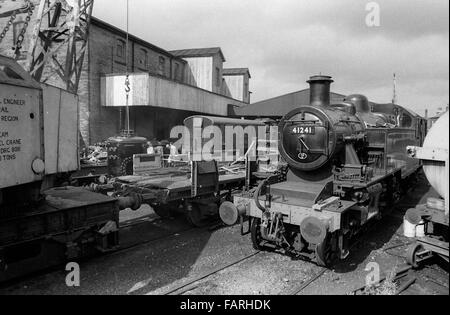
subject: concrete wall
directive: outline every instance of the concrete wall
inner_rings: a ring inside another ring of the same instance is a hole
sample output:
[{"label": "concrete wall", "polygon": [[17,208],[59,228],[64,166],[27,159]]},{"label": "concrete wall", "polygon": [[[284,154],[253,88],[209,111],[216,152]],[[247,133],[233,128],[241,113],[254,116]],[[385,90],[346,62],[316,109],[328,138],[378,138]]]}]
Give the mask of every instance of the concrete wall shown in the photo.
[{"label": "concrete wall", "polygon": [[[132,106],[147,106],[188,111],[212,115],[227,116],[228,112],[230,106],[240,107],[247,104],[228,97],[185,84],[144,73],[139,74],[134,74],[130,75],[131,91],[129,95],[128,104]],[[126,93],[121,87],[125,77],[124,75],[109,75],[102,78],[102,85],[101,89],[102,95],[102,105],[106,107],[123,107],[126,103]]]}]

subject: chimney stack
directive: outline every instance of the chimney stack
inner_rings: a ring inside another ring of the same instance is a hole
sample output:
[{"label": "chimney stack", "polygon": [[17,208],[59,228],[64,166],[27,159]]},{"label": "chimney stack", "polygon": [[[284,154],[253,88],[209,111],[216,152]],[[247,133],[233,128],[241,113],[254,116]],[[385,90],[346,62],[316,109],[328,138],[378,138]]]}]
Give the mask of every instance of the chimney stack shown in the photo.
[{"label": "chimney stack", "polygon": [[330,106],[330,87],[333,82],[332,77],[330,76],[317,75],[311,77],[309,81],[306,82],[310,84],[310,106]]}]

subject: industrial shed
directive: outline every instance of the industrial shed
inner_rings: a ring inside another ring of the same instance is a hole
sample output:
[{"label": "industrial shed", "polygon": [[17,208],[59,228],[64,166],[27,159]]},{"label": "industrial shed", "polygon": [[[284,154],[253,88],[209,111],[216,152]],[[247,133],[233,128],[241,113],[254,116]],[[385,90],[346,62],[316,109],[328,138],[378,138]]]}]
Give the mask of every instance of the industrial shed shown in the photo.
[{"label": "industrial shed", "polygon": [[[305,89],[300,91],[299,91],[262,101],[251,104],[247,106],[234,108],[234,116],[253,118],[263,117],[280,118],[299,106],[309,104],[310,102],[310,89]],[[334,103],[343,101],[346,96],[331,92],[331,102]]]}]

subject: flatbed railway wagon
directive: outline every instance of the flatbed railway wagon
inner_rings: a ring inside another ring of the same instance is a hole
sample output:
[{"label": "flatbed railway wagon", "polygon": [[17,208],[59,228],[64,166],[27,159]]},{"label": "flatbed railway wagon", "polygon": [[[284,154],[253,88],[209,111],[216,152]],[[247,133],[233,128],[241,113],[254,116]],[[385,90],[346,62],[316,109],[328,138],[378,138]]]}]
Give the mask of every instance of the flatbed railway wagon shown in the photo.
[{"label": "flatbed railway wagon", "polygon": [[58,181],[66,181],[67,175],[79,169],[78,140],[78,101],[77,96],[51,86],[38,83],[12,59],[0,56],[0,282],[67,261],[71,261],[96,253],[112,250],[118,245],[119,210],[134,203],[91,192],[81,188],[65,187],[55,188]]},{"label": "flatbed railway wagon", "polygon": [[[162,158],[160,154],[134,154],[134,175],[114,177],[109,180],[108,184],[98,186],[93,190],[107,194],[113,194],[117,196],[141,196],[141,202],[150,205],[159,216],[164,218],[180,214],[184,215],[193,226],[201,227],[219,218],[219,205],[225,200],[230,200],[235,193],[240,192],[251,186],[255,180],[255,176],[251,176],[249,170],[258,170],[257,157],[252,162],[248,157],[249,151],[253,149],[258,155],[258,136],[266,141],[270,128],[265,122],[259,121],[209,116],[191,116],[184,121],[185,135],[189,141],[189,145],[183,148],[183,162],[177,167],[163,167]],[[204,158],[204,145],[212,139],[204,137],[204,131],[218,131],[220,137],[214,140],[224,145],[209,152],[209,159]],[[238,133],[232,144],[232,149],[226,151],[226,128],[237,129]],[[258,174],[265,173],[278,174],[278,170],[274,168],[269,170],[264,169]],[[239,131],[246,134],[238,141],[242,141],[242,148],[236,144],[236,138],[240,135]],[[196,159],[194,151],[196,147],[202,157]],[[177,156],[172,156],[173,160],[177,160]]]},{"label": "flatbed railway wagon", "polygon": [[426,261],[436,256],[441,258],[448,263],[449,261],[449,137],[449,113],[447,112],[434,124],[426,138],[425,142],[422,147],[408,147],[408,154],[414,158],[419,159],[423,162],[424,172],[431,185],[439,195],[439,198],[428,198],[427,203],[407,211],[406,218],[410,223],[418,225],[424,225],[425,229],[425,236],[418,238],[416,242],[410,246],[407,257],[409,264],[417,268],[426,263]]},{"label": "flatbed railway wagon", "polygon": [[220,208],[220,214],[226,224],[235,224],[238,217],[249,217],[251,238],[255,249],[278,249],[294,256],[312,261],[320,265],[328,266],[336,259],[345,259],[349,254],[350,244],[370,221],[377,219],[391,209],[414,179],[422,164],[406,155],[406,146],[422,144],[422,134],[412,124],[409,128],[393,125],[385,114],[372,112],[367,98],[361,95],[352,95],[340,104],[330,104],[330,93],[331,77],[315,76],[309,80],[311,95],[310,104],[300,106],[285,116],[279,124],[279,152],[289,166],[286,180],[281,182],[271,179],[262,181],[256,189],[234,196],[233,202],[224,202]]},{"label": "flatbed railway wagon", "polygon": [[193,162],[191,168],[157,168],[141,175],[125,176],[114,178],[106,185],[98,186],[96,190],[105,194],[112,193],[116,196],[124,196],[137,195],[141,197],[140,203],[150,205],[160,217],[165,218],[180,214],[184,215],[193,226],[201,227],[210,223],[214,218],[218,218],[218,207],[222,198],[228,198],[233,191],[240,189],[245,185],[245,171],[231,173],[220,169],[216,161],[204,162]]}]

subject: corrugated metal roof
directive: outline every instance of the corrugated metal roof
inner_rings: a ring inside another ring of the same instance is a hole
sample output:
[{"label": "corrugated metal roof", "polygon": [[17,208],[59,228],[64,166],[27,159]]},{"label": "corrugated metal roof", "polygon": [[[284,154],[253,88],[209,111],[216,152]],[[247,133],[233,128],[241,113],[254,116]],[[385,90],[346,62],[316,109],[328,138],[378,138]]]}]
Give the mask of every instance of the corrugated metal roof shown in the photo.
[{"label": "corrugated metal roof", "polygon": [[[245,106],[246,107],[235,108],[235,114],[238,116],[263,117],[281,117],[285,115],[296,108],[301,105],[310,104],[310,90],[308,89],[303,90],[284,95]],[[342,102],[346,96],[337,93],[331,93],[331,102],[333,103]]]},{"label": "corrugated metal roof", "polygon": [[250,72],[248,68],[229,68],[227,69],[223,69],[223,75],[243,75],[248,74],[251,79],[251,77]]},{"label": "corrugated metal roof", "polygon": [[209,48],[195,48],[191,49],[175,50],[169,52],[175,56],[183,58],[184,57],[204,57],[211,56],[216,54],[220,54],[222,58],[223,62],[225,62],[226,61],[222,51],[220,47],[213,47]]}]

